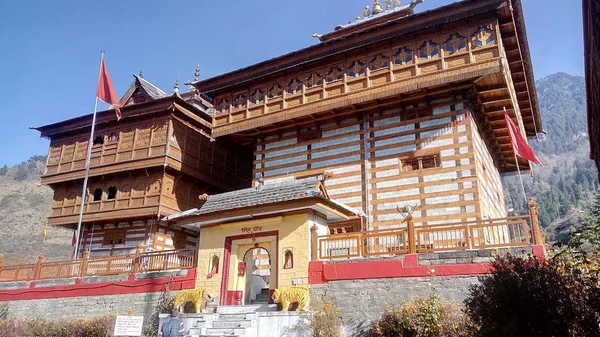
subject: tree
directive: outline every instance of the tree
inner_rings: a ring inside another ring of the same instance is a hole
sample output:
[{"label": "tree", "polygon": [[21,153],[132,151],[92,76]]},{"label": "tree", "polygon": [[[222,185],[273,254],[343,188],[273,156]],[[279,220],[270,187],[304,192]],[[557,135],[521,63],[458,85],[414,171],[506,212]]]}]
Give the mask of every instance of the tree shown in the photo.
[{"label": "tree", "polygon": [[0,176],[5,176],[7,174],[8,170],[8,169],[7,165],[4,165],[4,166],[0,168]]},{"label": "tree", "polygon": [[472,320],[478,325],[479,329],[475,336],[498,337],[526,336],[535,337],[600,336],[600,290],[597,278],[580,276],[571,272],[562,259],[541,260],[534,257],[522,258],[509,256],[499,258],[492,263],[493,269],[492,273],[486,276],[480,277],[480,283],[471,287],[469,296],[465,301],[467,311]]},{"label": "tree", "polygon": [[18,181],[26,180],[28,177],[29,172],[28,171],[26,167],[26,165],[19,165],[15,174],[14,179]]}]

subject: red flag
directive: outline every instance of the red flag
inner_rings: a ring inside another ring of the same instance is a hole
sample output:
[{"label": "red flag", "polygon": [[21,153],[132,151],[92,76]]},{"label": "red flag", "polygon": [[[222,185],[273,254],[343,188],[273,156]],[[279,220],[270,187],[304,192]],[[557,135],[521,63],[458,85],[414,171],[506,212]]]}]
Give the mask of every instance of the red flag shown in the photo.
[{"label": "red flag", "polygon": [[109,75],[105,67],[104,58],[102,58],[101,63],[99,80],[98,84],[97,97],[101,100],[111,105],[115,108],[116,114],[118,121],[121,117],[121,113],[119,104],[120,100],[116,94]]},{"label": "red flag", "polygon": [[516,155],[522,158],[533,162],[543,166],[543,165],[535,155],[533,151],[526,141],[521,135],[517,127],[512,120],[508,115],[505,107],[504,110],[504,114],[505,118],[508,128],[510,140],[514,151]]}]

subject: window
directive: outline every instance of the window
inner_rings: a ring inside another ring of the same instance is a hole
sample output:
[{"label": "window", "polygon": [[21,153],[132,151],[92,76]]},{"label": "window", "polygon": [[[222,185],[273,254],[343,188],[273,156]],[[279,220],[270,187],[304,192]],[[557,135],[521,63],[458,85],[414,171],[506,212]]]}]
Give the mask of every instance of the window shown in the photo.
[{"label": "window", "polygon": [[108,188],[108,195],[107,200],[109,200],[116,199],[117,193],[117,188],[114,186],[112,186]]},{"label": "window", "polygon": [[318,129],[314,130],[310,130],[298,133],[298,142],[303,142],[310,141],[318,139],[320,139],[322,136],[321,130]]},{"label": "window", "polygon": [[215,255],[212,256],[209,261],[209,273],[207,274],[207,278],[211,278],[216,274],[218,273],[219,263],[219,256],[215,254]]},{"label": "window", "polygon": [[111,132],[109,136],[108,137],[108,142],[110,143],[114,142],[118,142],[119,138],[119,133],[115,132]]},{"label": "window", "polygon": [[293,254],[291,250],[286,250],[284,254],[284,261],[285,261],[283,269],[292,269],[293,267]]},{"label": "window", "polygon": [[106,245],[112,245],[121,244],[125,243],[125,239],[126,233],[124,232],[106,232],[104,236],[104,239],[103,244]]},{"label": "window", "polygon": [[100,145],[104,144],[104,136],[100,135],[98,136],[96,136],[93,140],[93,145]]},{"label": "window", "polygon": [[102,199],[102,195],[103,193],[101,188],[98,188],[94,190],[93,199],[93,201],[101,201]]},{"label": "window", "polygon": [[406,172],[437,167],[441,166],[441,162],[439,154],[434,155],[424,156],[420,157],[407,159],[401,161],[401,171]]}]

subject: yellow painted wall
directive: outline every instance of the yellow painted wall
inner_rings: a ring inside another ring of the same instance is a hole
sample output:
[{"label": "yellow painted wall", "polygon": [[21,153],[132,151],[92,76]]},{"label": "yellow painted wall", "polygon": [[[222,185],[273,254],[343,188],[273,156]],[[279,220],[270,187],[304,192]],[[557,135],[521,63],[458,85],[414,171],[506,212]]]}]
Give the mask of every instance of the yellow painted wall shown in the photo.
[{"label": "yellow painted wall", "polygon": [[[270,251],[272,264],[270,288],[291,286],[294,278],[300,279],[300,285],[308,285],[308,266],[310,259],[310,244],[309,211],[305,213],[294,214],[254,220],[234,222],[217,226],[202,228],[200,234],[196,287],[203,287],[212,289],[216,295],[220,288],[223,272],[224,244],[226,237],[247,234],[240,231],[244,227],[262,226],[261,232],[279,230],[279,242],[277,252],[274,251],[275,243],[268,237],[258,237],[256,241]],[[237,279],[237,264],[243,257],[243,253],[254,243],[248,238],[247,240],[234,240],[232,244],[228,290],[243,289],[243,279]],[[283,254],[288,248],[292,250],[294,257],[294,264],[292,269],[283,269],[284,261]],[[219,264],[218,273],[211,278],[206,277],[210,270],[211,258],[215,255],[219,256]]]}]

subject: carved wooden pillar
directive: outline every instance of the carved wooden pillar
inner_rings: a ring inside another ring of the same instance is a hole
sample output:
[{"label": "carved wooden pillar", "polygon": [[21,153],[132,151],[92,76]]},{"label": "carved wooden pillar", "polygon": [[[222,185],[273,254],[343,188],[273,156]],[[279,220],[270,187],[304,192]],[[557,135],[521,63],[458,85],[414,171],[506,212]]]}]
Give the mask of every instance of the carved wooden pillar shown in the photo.
[{"label": "carved wooden pillar", "polygon": [[142,248],[142,247],[141,243],[138,243],[138,245],[136,247],[135,257],[134,258],[132,268],[132,272],[134,273],[138,273],[140,270],[141,263],[140,259]]},{"label": "carved wooden pillar", "polygon": [[87,268],[89,256],[89,250],[85,250],[82,258],[79,273],[79,277],[83,277],[86,276],[87,272]]},{"label": "carved wooden pillar", "polygon": [[408,214],[406,218],[408,231],[408,236],[409,254],[416,254],[416,248],[415,231],[414,222],[412,214]]},{"label": "carved wooden pillar", "polygon": [[311,261],[317,261],[318,259],[318,243],[317,228],[316,224],[311,227]]},{"label": "carved wooden pillar", "polygon": [[544,244],[544,240],[542,234],[539,224],[538,215],[538,210],[537,205],[534,199],[531,197],[528,203],[529,209],[529,214],[531,222],[531,229],[533,241],[532,243],[535,245],[540,245]]},{"label": "carved wooden pillar", "polygon": [[45,255],[41,254],[38,256],[38,260],[34,271],[34,280],[38,280],[40,278],[41,274],[42,265],[43,265],[44,256]]}]

